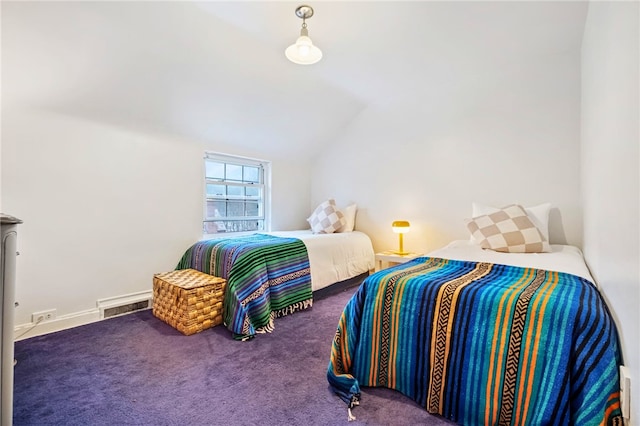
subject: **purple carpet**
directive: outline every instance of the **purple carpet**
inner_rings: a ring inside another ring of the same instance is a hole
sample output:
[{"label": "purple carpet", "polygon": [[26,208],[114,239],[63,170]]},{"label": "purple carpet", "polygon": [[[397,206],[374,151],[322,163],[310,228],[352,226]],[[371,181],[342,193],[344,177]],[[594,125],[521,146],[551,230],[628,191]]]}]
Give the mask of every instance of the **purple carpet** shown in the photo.
[{"label": "purple carpet", "polygon": [[342,309],[356,289],[351,289],[315,301],[312,309],[277,319],[274,333],[261,335],[248,342],[235,341],[222,325],[191,336],[185,336],[153,316],[150,310],[127,315],[47,335],[16,342],[15,351],[18,363],[15,368],[14,425],[291,425],[360,425],[451,425],[448,421],[428,414],[425,410],[398,392],[386,389],[363,388],[362,406],[354,409],[355,422],[347,423],[347,406],[329,389],[326,376],[332,340]]}]

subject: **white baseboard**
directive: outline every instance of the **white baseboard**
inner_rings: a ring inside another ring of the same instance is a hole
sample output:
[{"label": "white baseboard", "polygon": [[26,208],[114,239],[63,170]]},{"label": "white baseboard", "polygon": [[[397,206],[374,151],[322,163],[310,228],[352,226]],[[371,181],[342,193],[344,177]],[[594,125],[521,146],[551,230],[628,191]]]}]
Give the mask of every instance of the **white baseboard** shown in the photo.
[{"label": "white baseboard", "polygon": [[60,316],[53,320],[39,323],[33,323],[33,322],[17,325],[14,330],[14,337],[15,341],[21,340],[67,329],[95,322],[100,320],[100,312],[98,308]]},{"label": "white baseboard", "polygon": [[[104,309],[129,303],[145,300],[152,300],[154,293],[150,290],[98,300],[96,303],[96,308],[59,316],[55,319],[48,321],[37,323],[32,322],[18,325],[14,327],[14,340],[16,341],[47,334],[99,321],[104,319]],[[151,308],[151,302],[148,307]]]}]

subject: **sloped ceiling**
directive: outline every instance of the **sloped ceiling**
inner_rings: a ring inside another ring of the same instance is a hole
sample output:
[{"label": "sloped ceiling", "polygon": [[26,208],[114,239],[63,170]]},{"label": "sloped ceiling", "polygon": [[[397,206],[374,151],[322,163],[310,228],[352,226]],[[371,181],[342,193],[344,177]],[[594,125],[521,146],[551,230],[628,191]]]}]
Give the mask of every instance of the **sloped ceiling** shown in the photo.
[{"label": "sloped ceiling", "polygon": [[283,50],[297,38],[302,21],[293,14],[298,2],[2,2],[2,106],[27,105],[146,131],[163,132],[197,140],[234,144],[249,149],[308,159],[330,146],[362,110],[373,105],[393,106],[421,100],[435,108],[476,79],[499,79],[501,74],[554,55],[579,50],[587,8],[586,2],[407,2],[319,1],[312,4],[316,14],[307,21],[311,38],[324,51],[323,61],[309,66],[294,65],[284,58]]}]

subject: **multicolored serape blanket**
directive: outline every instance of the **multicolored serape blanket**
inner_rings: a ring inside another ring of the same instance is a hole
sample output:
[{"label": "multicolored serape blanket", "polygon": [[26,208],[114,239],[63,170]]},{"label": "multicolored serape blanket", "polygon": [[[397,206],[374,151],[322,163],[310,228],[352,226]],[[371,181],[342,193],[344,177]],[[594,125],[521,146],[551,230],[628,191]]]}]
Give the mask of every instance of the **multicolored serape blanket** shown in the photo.
[{"label": "multicolored serape blanket", "polygon": [[193,245],[185,252],[176,269],[192,268],[228,280],[224,301],[224,323],[234,334],[234,338],[243,340],[253,337],[256,333],[272,331],[273,327],[273,319],[312,306],[312,294],[310,268],[306,247],[301,240],[294,238],[284,238],[261,234],[255,234],[229,239],[218,239],[201,241]]},{"label": "multicolored serape blanket", "polygon": [[374,274],[367,278],[346,306],[340,319],[333,344],[327,376],[332,388],[351,408],[359,403],[361,386],[376,386],[396,389],[432,412],[463,425],[622,425],[619,401],[618,367],[621,362],[616,328],[605,304],[596,288],[587,280],[570,274],[494,264],[423,257]]}]

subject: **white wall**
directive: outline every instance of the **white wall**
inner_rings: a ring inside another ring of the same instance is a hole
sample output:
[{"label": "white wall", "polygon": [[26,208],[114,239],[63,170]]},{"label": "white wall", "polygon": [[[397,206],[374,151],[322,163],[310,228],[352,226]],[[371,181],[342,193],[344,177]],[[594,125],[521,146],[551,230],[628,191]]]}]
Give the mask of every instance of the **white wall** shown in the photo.
[{"label": "white wall", "polygon": [[640,57],[639,2],[590,2],[582,49],[582,130],[581,159],[582,193],[584,209],[584,252],[591,271],[601,287],[617,322],[622,341],[625,364],[631,369],[632,383],[632,424],[639,424],[640,402],[640,314],[640,164],[639,99]]},{"label": "white wall", "polygon": [[[208,144],[149,133],[137,133],[108,125],[27,107],[10,106],[2,109],[2,210],[25,221],[19,228],[19,252],[18,262],[16,326],[24,326],[31,322],[31,313],[56,308],[58,317],[65,318],[80,316],[76,322],[95,318],[96,300],[152,289],[152,273],[174,269],[185,249],[201,237],[203,208],[203,153],[207,149],[273,160],[273,228],[279,230],[294,229],[303,226],[309,203],[309,174],[307,165],[265,157],[260,152],[239,152],[220,144]],[[43,323],[26,336],[48,330]],[[54,328],[68,324],[61,320]]]},{"label": "white wall", "polygon": [[555,208],[552,214],[552,242],[580,245],[582,221],[579,196],[579,146],[580,62],[578,52],[510,66],[502,75],[479,75],[469,84],[449,93],[436,93],[430,98],[413,98],[410,93],[400,93],[384,105],[372,106],[363,112],[315,165],[312,186],[312,205],[332,196],[339,203],[356,202],[360,205],[355,227],[371,235],[376,250],[394,249],[397,245],[397,236],[390,230],[392,220],[405,219],[411,222],[411,232],[405,236],[405,250],[425,252],[441,246],[451,240],[469,238],[463,220],[471,215],[471,202],[476,201],[499,206],[514,202],[530,205],[551,201]]}]

